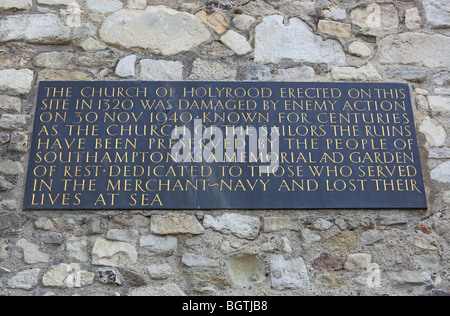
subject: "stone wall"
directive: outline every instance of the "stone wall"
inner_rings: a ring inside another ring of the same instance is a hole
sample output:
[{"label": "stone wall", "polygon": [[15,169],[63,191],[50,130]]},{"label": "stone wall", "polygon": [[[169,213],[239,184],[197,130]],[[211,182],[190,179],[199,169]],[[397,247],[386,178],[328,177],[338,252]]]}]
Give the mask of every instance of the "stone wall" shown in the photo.
[{"label": "stone wall", "polygon": [[[0,295],[232,295],[323,295],[436,295],[449,290],[450,202],[450,96],[450,2],[446,0],[359,1],[353,0],[78,0],[79,7],[69,5],[76,0],[0,0]],[[407,82],[411,88],[429,202],[429,211],[273,211],[109,212],[23,212],[22,204],[37,85],[40,80],[130,80],[223,80]]]}]

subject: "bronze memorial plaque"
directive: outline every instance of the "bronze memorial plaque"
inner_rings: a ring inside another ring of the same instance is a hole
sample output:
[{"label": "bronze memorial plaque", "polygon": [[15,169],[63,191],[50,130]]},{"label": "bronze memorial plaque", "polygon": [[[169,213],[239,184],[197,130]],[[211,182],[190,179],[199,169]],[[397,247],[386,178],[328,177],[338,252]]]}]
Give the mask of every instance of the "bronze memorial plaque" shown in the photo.
[{"label": "bronze memorial plaque", "polygon": [[406,84],[230,82],[40,82],[24,205],[25,210],[135,210],[158,209],[174,210],[251,209],[426,209],[427,205],[409,89]]}]

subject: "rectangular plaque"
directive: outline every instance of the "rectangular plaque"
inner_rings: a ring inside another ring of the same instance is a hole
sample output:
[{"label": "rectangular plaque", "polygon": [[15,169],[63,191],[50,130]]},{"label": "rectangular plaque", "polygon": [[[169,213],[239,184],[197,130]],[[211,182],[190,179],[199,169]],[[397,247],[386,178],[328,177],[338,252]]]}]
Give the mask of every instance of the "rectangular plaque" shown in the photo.
[{"label": "rectangular plaque", "polygon": [[121,210],[165,209],[169,210],[224,209],[426,209],[427,205],[409,88],[404,84],[229,82],[40,82],[24,205],[26,210]]}]

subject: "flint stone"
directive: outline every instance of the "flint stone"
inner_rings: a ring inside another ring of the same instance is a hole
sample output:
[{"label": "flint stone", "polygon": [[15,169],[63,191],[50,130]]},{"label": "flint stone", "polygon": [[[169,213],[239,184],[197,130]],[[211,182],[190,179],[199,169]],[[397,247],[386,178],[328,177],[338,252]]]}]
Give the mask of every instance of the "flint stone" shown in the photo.
[{"label": "flint stone", "polygon": [[450,60],[447,56],[447,52],[450,51],[450,38],[446,36],[436,34],[432,35],[420,33],[403,33],[396,35],[391,35],[384,38],[380,41],[379,47],[379,59],[384,64],[392,64],[415,65],[423,66],[433,68],[443,67],[448,68],[450,67]]},{"label": "flint stone", "polygon": [[188,234],[199,235],[204,233],[205,231],[196,218],[192,215],[184,216],[170,215],[166,216],[160,215],[155,215],[151,217],[151,230],[152,234],[163,235]]},{"label": "flint stone", "polygon": [[12,15],[4,17],[0,22],[0,42],[19,41],[34,44],[57,44],[68,43],[70,39],[71,28],[63,24],[57,15],[49,13],[47,14]]},{"label": "flint stone", "polygon": [[346,62],[346,57],[340,42],[333,40],[324,40],[312,32],[306,23],[297,18],[292,18],[287,26],[283,23],[285,17],[278,15],[272,15],[264,18],[263,22],[256,27],[255,50],[255,61],[259,63],[278,63],[284,59],[288,59],[300,62],[342,64]]},{"label": "flint stone", "polygon": [[[5,93],[16,96],[28,94],[32,88],[32,84],[34,79],[34,72],[28,69],[17,70],[11,69],[5,70],[0,70],[0,93]],[[1,24],[0,26],[0,33],[1,31]]]},{"label": "flint stone", "polygon": [[212,228],[213,230],[221,232],[227,234],[232,234],[238,237],[253,240],[257,237],[261,228],[261,223],[259,217],[253,217],[237,214],[226,214],[215,218],[210,215],[206,215],[203,222],[205,228]]},{"label": "flint stone", "polygon": [[106,240],[102,238],[98,238],[95,243],[94,247],[92,251],[92,265],[100,265],[116,267],[126,267],[131,266],[136,264],[138,255],[136,249],[131,245],[126,243],[120,242],[113,242]]},{"label": "flint stone", "polygon": [[273,289],[280,291],[287,290],[291,290],[308,289],[310,286],[310,281],[307,269],[303,259],[302,258],[298,258],[290,260],[286,260],[282,255],[276,255],[271,258],[270,264],[270,268],[271,284]]},{"label": "flint stone", "polygon": [[142,48],[157,54],[170,55],[175,55],[187,51],[208,41],[210,37],[210,32],[200,20],[191,14],[183,13],[161,6],[154,7],[150,6],[145,11],[126,9],[118,11],[110,15],[104,22],[100,31],[101,39],[105,42],[112,45],[118,45],[128,49],[133,48]]},{"label": "flint stone", "polygon": [[9,288],[16,289],[31,290],[35,288],[37,285],[39,281],[39,277],[41,270],[39,269],[30,269],[32,270],[28,270],[20,272],[8,281]]}]

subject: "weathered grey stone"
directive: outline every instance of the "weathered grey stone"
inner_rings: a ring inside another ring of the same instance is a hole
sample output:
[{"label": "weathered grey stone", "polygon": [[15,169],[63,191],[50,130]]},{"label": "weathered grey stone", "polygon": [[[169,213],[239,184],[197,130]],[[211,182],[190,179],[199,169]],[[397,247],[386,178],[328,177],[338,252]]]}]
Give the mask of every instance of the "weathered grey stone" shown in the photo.
[{"label": "weathered grey stone", "polygon": [[396,79],[401,78],[409,81],[416,82],[421,82],[425,81],[426,78],[428,73],[428,70],[420,67],[407,67],[403,66],[399,67],[394,67],[390,66],[387,70],[386,68],[386,74],[387,78],[391,78]]},{"label": "weathered grey stone", "polygon": [[425,135],[427,140],[428,144],[433,147],[441,147],[445,144],[447,139],[447,135],[446,131],[442,125],[439,122],[427,116],[419,128],[419,131]]},{"label": "weathered grey stone", "polygon": [[301,66],[303,67],[284,69],[279,69],[276,75],[274,75],[274,79],[280,81],[301,81],[310,80],[314,78],[315,76],[315,72],[313,68],[308,66]]},{"label": "weathered grey stone", "polygon": [[315,281],[318,286],[327,288],[328,289],[335,289],[340,288],[346,285],[347,283],[347,279],[345,278],[339,278],[329,274],[324,274],[318,276]]},{"label": "weathered grey stone", "polygon": [[263,283],[266,279],[267,271],[264,263],[259,256],[253,255],[238,255],[228,259],[226,263],[227,267],[229,273],[233,284],[242,287],[248,287],[253,286],[257,284]]},{"label": "weathered grey stone", "polygon": [[450,116],[450,97],[444,96],[428,96],[428,103],[430,108],[434,114],[440,114],[446,116]]},{"label": "weathered grey stone", "polygon": [[142,80],[157,81],[179,81],[183,79],[183,62],[174,61],[154,60],[146,59],[140,61],[141,72],[140,76]]},{"label": "weathered grey stone", "polygon": [[32,4],[32,0],[0,0],[0,12],[3,10],[9,9],[13,9],[26,10],[31,8]]},{"label": "weathered grey stone", "polygon": [[195,47],[208,41],[210,37],[210,32],[199,19],[187,13],[182,13],[162,6],[152,7],[150,6],[144,11],[133,10],[129,9],[121,10],[110,15],[104,22],[100,32],[101,39],[109,44],[122,46],[126,48],[142,48],[159,54],[168,55],[173,55],[188,51]]},{"label": "weathered grey stone", "polygon": [[434,169],[431,172],[431,178],[436,181],[443,183],[450,183],[450,160],[439,165]]},{"label": "weathered grey stone", "polygon": [[252,52],[252,48],[245,37],[242,35],[232,30],[231,30],[221,37],[221,42],[236,53],[239,56],[243,56],[248,54]]},{"label": "weathered grey stone", "polygon": [[352,23],[360,27],[363,34],[375,36],[380,36],[392,33],[396,33],[398,29],[400,21],[399,20],[397,8],[391,4],[374,4],[372,5],[359,7],[351,11],[350,16],[351,14]]},{"label": "weathered grey stone", "polygon": [[440,267],[441,257],[437,254],[424,254],[422,255],[418,255],[414,257],[414,262],[422,269],[436,269]]},{"label": "weathered grey stone", "polygon": [[9,160],[10,159],[5,159],[1,161],[0,162],[0,174],[7,175],[16,175],[23,174],[24,172],[22,165],[18,162]]},{"label": "weathered grey stone", "polygon": [[29,140],[28,135],[26,132],[18,131],[14,131],[11,135],[9,147],[8,146],[9,150],[13,152],[24,153],[28,152],[29,145],[28,142]]},{"label": "weathered grey stone", "polygon": [[45,14],[9,15],[0,20],[0,42],[19,41],[23,41],[28,43],[47,44],[51,44],[66,43],[70,41],[70,35],[71,29],[63,24],[57,15],[49,13]]},{"label": "weathered grey stone", "polygon": [[358,270],[363,269],[367,269],[368,267],[372,262],[372,256],[369,254],[365,254],[362,253],[358,254],[353,254],[349,255],[346,262],[344,266],[345,270],[349,271],[349,272]]},{"label": "weathered grey stone", "polygon": [[24,271],[20,272],[13,277],[14,278],[9,279],[8,284],[10,288],[15,289],[31,290],[35,288],[38,284],[41,271],[40,269],[31,269]]},{"label": "weathered grey stone", "polygon": [[443,195],[443,200],[446,204],[450,206],[450,189],[449,191],[445,191]]},{"label": "weathered grey stone", "polygon": [[127,77],[133,77],[136,75],[135,70],[135,68],[137,57],[136,55],[130,55],[120,60],[116,68],[115,74],[120,77],[126,78]]},{"label": "weathered grey stone", "polygon": [[80,266],[76,264],[71,264],[69,265],[64,263],[53,267],[49,272],[45,274],[42,280],[44,287],[53,287],[65,289],[74,288],[82,288],[90,285],[94,282],[95,274],[90,272],[81,270]]},{"label": "weathered grey stone", "polygon": [[84,40],[84,41],[80,43],[80,47],[84,49],[82,50],[89,51],[97,51],[106,49],[108,47],[105,44],[92,37],[89,37]]},{"label": "weathered grey stone", "polygon": [[74,70],[57,70],[45,69],[39,72],[38,78],[37,82],[44,81],[90,81],[94,78],[92,74],[84,71]]},{"label": "weathered grey stone", "polygon": [[152,234],[163,235],[188,234],[199,235],[204,233],[205,231],[196,218],[192,215],[183,216],[173,215],[155,215],[151,217],[151,230]]},{"label": "weathered grey stone", "polygon": [[4,192],[13,189],[15,185],[7,180],[2,176],[0,176],[0,191]]},{"label": "weathered grey stone", "polygon": [[[34,78],[34,72],[28,69],[17,70],[11,69],[6,70],[0,70],[0,93],[5,93],[13,95],[24,95],[29,93],[31,89]],[[1,31],[1,25],[0,27],[0,33]]]},{"label": "weathered grey stone", "polygon": [[248,15],[242,14],[244,15],[236,15],[233,19],[232,21],[234,25],[238,30],[243,31],[247,31],[255,24],[256,20],[254,17]]},{"label": "weathered grey stone", "polygon": [[395,286],[419,286],[428,285],[432,284],[432,276],[431,272],[413,271],[402,271],[404,272],[392,273],[389,274],[389,279],[391,283]]},{"label": "weathered grey stone", "polygon": [[209,14],[203,10],[196,13],[195,16],[210,26],[216,33],[220,35],[224,33],[225,31],[229,29],[230,25],[230,24],[226,18],[224,17],[220,11],[215,11],[211,14]]},{"label": "weathered grey stone", "polygon": [[228,213],[226,214],[215,218],[210,215],[206,215],[203,223],[205,228],[212,228],[213,230],[228,234],[232,233],[238,237],[248,239],[255,239],[258,235],[261,228],[261,223],[259,217],[253,217],[237,214]]},{"label": "weathered grey stone", "polygon": [[318,258],[314,259],[313,264],[314,269],[319,270],[327,270],[327,271],[331,270],[335,271],[336,270],[341,270],[343,267],[342,262],[338,259],[327,253],[322,253]]},{"label": "weathered grey stone", "polygon": [[95,12],[102,13],[111,13],[119,10],[123,8],[123,2],[122,2],[118,0],[87,0],[86,3],[87,8]]},{"label": "weathered grey stone", "polygon": [[420,237],[416,237],[414,240],[413,245],[421,249],[428,250],[437,250],[437,248],[429,243],[429,242],[424,239],[425,238]]},{"label": "weathered grey stone", "polygon": [[425,12],[425,14],[428,24],[435,28],[450,28],[450,3],[445,0],[423,0],[422,2]]},{"label": "weathered grey stone", "polygon": [[291,260],[287,260],[281,255],[276,255],[271,257],[270,264],[270,270],[271,282],[272,288],[279,291],[290,290],[302,290],[309,289],[310,285],[310,281],[307,269],[305,264],[302,258],[296,258]]},{"label": "weathered grey stone", "polygon": [[265,217],[264,220],[264,231],[265,233],[281,231],[285,230],[300,231],[300,227],[297,223],[293,222],[290,218],[286,217]]},{"label": "weathered grey stone", "polygon": [[302,245],[303,248],[308,249],[312,247],[313,245],[314,244],[320,242],[322,239],[322,237],[318,234],[306,228],[303,228],[301,231]]},{"label": "weathered grey stone", "polygon": [[216,268],[220,266],[217,260],[193,254],[184,254],[182,258],[182,263],[185,265],[189,267],[197,267],[212,268]]},{"label": "weathered grey stone", "polygon": [[321,33],[334,36],[350,39],[352,34],[351,33],[351,24],[341,23],[332,21],[320,20],[318,26],[318,32]]},{"label": "weathered grey stone", "polygon": [[85,263],[89,261],[88,246],[88,238],[86,237],[80,237],[72,236],[67,239],[66,252],[66,257],[67,257],[69,261],[77,263]]},{"label": "weathered grey stone", "polygon": [[18,247],[22,248],[24,256],[24,259],[25,263],[30,264],[45,263],[49,261],[50,261],[50,255],[44,253],[40,251],[38,246],[34,244],[30,243],[25,239],[21,239],[17,244]]},{"label": "weathered grey stone", "polygon": [[76,54],[69,52],[50,52],[46,53],[42,53],[34,58],[34,64],[38,67],[42,68],[61,69],[67,69],[68,67],[72,67],[76,57]]},{"label": "weathered grey stone", "polygon": [[340,232],[335,236],[331,238],[327,241],[324,243],[324,247],[331,250],[352,250],[356,248],[357,244],[357,238],[355,233],[353,232]]},{"label": "weathered grey stone", "polygon": [[130,230],[112,229],[107,232],[106,238],[110,240],[125,242],[130,243],[136,243],[139,238],[139,232],[136,230],[128,229]]},{"label": "weathered grey stone", "polygon": [[200,59],[196,59],[194,62],[192,72],[189,79],[194,80],[235,80],[237,75],[237,71],[235,67],[223,63],[211,61],[211,62],[206,60]]},{"label": "weathered grey stone", "polygon": [[325,231],[331,228],[333,225],[332,223],[328,221],[321,218],[320,218],[315,221],[314,222],[310,227],[315,230],[321,231]]},{"label": "weathered grey stone", "polygon": [[100,67],[104,66],[111,67],[115,66],[117,61],[117,57],[115,53],[111,51],[108,50],[104,51],[100,51],[88,52],[77,57],[76,64],[78,66],[91,68],[96,67]]},{"label": "weathered grey stone", "polygon": [[353,55],[364,58],[370,58],[374,54],[372,50],[366,43],[358,41],[356,41],[349,44],[348,48],[348,52]]},{"label": "weathered grey stone", "polygon": [[323,39],[312,32],[309,28],[306,23],[296,18],[292,18],[287,26],[283,23],[283,16],[276,15],[263,18],[263,22],[256,27],[255,44],[255,61],[259,63],[277,63],[285,59],[301,62],[341,64],[345,63],[346,57],[342,47],[339,42],[332,40],[323,41]]},{"label": "weathered grey stone", "polygon": [[100,265],[116,267],[125,267],[132,266],[136,264],[138,255],[136,249],[131,245],[127,243],[119,242],[113,242],[106,240],[102,238],[98,238],[95,243],[94,247],[92,251],[92,264],[96,265]]},{"label": "weathered grey stone", "polygon": [[450,61],[445,55],[450,49],[450,38],[446,36],[436,34],[432,35],[420,33],[404,33],[396,35],[391,35],[384,38],[380,41],[379,47],[379,58],[382,63],[388,64],[418,65],[432,68],[443,67],[450,67]]},{"label": "weathered grey stone", "polygon": [[0,215],[0,237],[8,237],[11,235],[15,235],[19,233],[23,227],[26,222],[26,218],[17,214],[18,213],[12,212],[1,212]]},{"label": "weathered grey stone", "polygon": [[338,7],[332,6],[334,7],[322,9],[322,13],[321,11],[323,17],[328,19],[335,20],[344,20],[347,18],[347,14],[346,9]]},{"label": "weathered grey stone", "polygon": [[0,95],[0,110],[7,112],[9,112],[20,113],[22,109],[22,104],[20,98],[7,96],[3,95]]},{"label": "weathered grey stone", "polygon": [[155,287],[151,286],[135,289],[130,292],[130,296],[138,297],[143,296],[141,297],[156,296],[186,296],[186,295],[176,284],[172,283],[169,283],[161,287]]},{"label": "weathered grey stone", "polygon": [[32,117],[25,115],[21,115],[3,114],[0,120],[0,129],[7,130],[14,130],[22,128],[27,124],[27,119],[29,119]]},{"label": "weathered grey stone", "polygon": [[336,80],[359,81],[377,81],[382,80],[381,76],[374,66],[370,64],[367,65],[360,68],[352,67],[336,67],[332,69],[331,74],[333,79]]},{"label": "weathered grey stone", "polygon": [[430,148],[428,158],[435,159],[450,159],[450,149],[449,147],[445,147],[443,148]]},{"label": "weathered grey stone", "polygon": [[414,7],[416,8],[407,9],[405,12],[405,24],[407,29],[412,31],[416,31],[420,29],[422,21],[419,12],[418,8]]},{"label": "weathered grey stone", "polygon": [[147,268],[147,272],[152,279],[157,280],[163,280],[169,278],[173,273],[172,269],[169,265],[165,264],[161,264],[159,265],[152,265],[148,267]]},{"label": "weathered grey stone", "polygon": [[140,237],[140,247],[145,248],[143,249],[153,254],[165,256],[169,256],[175,253],[177,249],[178,245],[177,238],[175,237],[162,237],[151,235],[147,236]]}]

